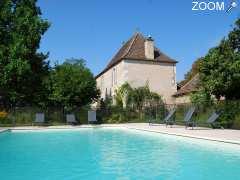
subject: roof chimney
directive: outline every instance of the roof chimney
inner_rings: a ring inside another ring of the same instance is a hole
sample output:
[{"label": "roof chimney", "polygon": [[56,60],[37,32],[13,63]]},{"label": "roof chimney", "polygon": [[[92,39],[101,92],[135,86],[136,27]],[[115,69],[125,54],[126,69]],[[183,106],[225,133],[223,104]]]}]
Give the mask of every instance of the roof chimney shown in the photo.
[{"label": "roof chimney", "polygon": [[154,58],[154,41],[153,39],[149,34],[148,38],[145,39],[145,44],[144,42],[145,48],[145,55],[146,59],[148,59],[153,60]]}]

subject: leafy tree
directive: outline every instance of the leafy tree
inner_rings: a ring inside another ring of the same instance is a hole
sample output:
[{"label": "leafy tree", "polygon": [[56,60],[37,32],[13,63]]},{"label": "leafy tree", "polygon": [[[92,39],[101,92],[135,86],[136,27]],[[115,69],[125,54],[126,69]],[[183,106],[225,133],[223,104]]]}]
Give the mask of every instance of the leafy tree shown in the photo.
[{"label": "leafy tree", "polygon": [[136,108],[140,113],[143,109],[145,105],[152,105],[157,103],[161,101],[161,96],[158,94],[154,92],[151,92],[148,85],[146,85],[141,87],[135,88],[133,89],[131,93],[131,102]]},{"label": "leafy tree", "polygon": [[38,102],[45,98],[44,94],[43,79],[47,76],[49,65],[45,60],[49,55],[37,52],[42,35],[46,32],[49,27],[49,23],[45,20],[41,19],[41,12],[40,8],[36,6],[36,0],[1,0],[0,3],[0,82],[1,96],[4,106],[7,106],[19,104],[30,104]]},{"label": "leafy tree", "polygon": [[115,92],[115,96],[116,104],[122,106],[124,108],[126,108],[129,104],[131,99],[129,98],[131,98],[132,88],[128,82],[126,82],[120,87]]},{"label": "leafy tree", "polygon": [[139,111],[142,111],[145,104],[150,95],[150,91],[148,87],[149,86],[145,86],[141,87],[135,88],[134,89],[131,95],[132,95],[132,102],[136,107]]},{"label": "leafy tree", "polygon": [[153,105],[153,104],[157,105],[155,104],[163,103],[161,97],[158,93],[154,92],[150,92],[149,96],[148,97],[148,102]]},{"label": "leafy tree", "polygon": [[228,37],[222,40],[220,44],[216,47],[211,49],[210,50],[201,63],[200,67],[200,71],[201,83],[205,90],[211,94],[215,95],[216,98],[219,99],[224,96],[227,100],[240,99],[240,95],[239,91],[240,87],[240,19],[238,19],[235,24],[234,29],[229,33]]},{"label": "leafy tree", "polygon": [[88,104],[97,99],[99,95],[99,91],[96,86],[96,82],[94,76],[90,71],[85,65],[83,59],[71,59],[66,61],[61,65],[57,65],[51,73],[50,78],[48,81],[51,93],[50,96],[50,100],[52,100],[54,104],[69,107],[73,107],[75,106],[80,107]]},{"label": "leafy tree", "polygon": [[199,91],[191,94],[190,99],[193,104],[200,107],[201,106],[206,107],[212,103],[212,99],[210,94],[202,89]]},{"label": "leafy tree", "polygon": [[143,109],[144,105],[148,104],[152,105],[157,103],[161,101],[161,96],[158,94],[154,92],[151,92],[148,85],[142,86],[143,87],[132,88],[128,82],[125,82],[124,84],[115,91],[115,95],[114,97],[117,105],[122,106],[120,107],[127,108],[128,106],[132,106],[136,107],[136,109],[140,111]]}]

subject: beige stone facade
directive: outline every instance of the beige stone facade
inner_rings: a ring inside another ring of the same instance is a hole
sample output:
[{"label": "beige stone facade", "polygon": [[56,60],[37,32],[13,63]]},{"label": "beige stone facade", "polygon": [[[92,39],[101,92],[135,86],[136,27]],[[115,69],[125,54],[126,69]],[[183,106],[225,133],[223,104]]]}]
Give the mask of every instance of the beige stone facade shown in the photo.
[{"label": "beige stone facade", "polygon": [[132,60],[125,60],[125,63],[127,67],[127,81],[134,87],[144,86],[147,82],[148,83],[150,90],[157,93],[162,96],[163,100],[168,104],[170,104],[174,103],[174,98],[171,96],[177,91],[176,78],[176,68],[175,64],[161,63],[162,62],[145,61],[141,62]]},{"label": "beige stone facade", "polygon": [[97,85],[101,92],[101,98],[105,99],[106,94],[113,96],[116,89],[122,85],[123,83],[127,82],[133,87],[139,87],[148,84],[151,91],[155,92],[162,96],[162,97],[166,104],[171,104],[175,103],[175,98],[172,96],[177,92],[176,75],[176,61],[174,61],[154,47],[153,40],[145,42],[149,40],[144,38],[141,34],[136,34],[122,47],[113,59],[109,64],[100,74],[96,76]]},{"label": "beige stone facade", "polygon": [[116,89],[122,85],[127,79],[127,72],[125,63],[124,64],[124,61],[121,62],[110,69],[96,79],[97,83],[97,86],[100,90],[101,94],[101,98],[105,99],[106,93],[107,95],[111,95],[113,96]]},{"label": "beige stone facade", "polygon": [[135,60],[128,60],[130,59],[122,61],[118,64],[110,69],[102,75],[96,79],[97,81],[97,86],[101,92],[101,98],[105,99],[106,93],[113,96],[116,89],[121,86],[124,82],[128,82],[132,87],[139,87],[148,84],[151,91],[156,92],[161,95],[164,101],[169,104],[175,103],[175,98],[171,96],[177,92],[176,77],[176,66],[172,64],[163,63],[148,61],[139,62]]}]

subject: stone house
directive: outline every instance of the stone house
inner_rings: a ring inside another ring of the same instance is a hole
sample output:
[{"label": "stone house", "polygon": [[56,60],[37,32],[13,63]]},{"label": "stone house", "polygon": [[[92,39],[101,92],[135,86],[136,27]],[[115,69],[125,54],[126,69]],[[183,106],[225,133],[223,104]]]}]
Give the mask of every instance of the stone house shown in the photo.
[{"label": "stone house", "polygon": [[175,98],[172,96],[177,92],[176,75],[176,63],[178,62],[172,59],[155,47],[153,38],[149,36],[150,37],[145,38],[141,33],[135,33],[119,50],[109,63],[96,77],[97,85],[101,92],[101,98],[105,99],[106,95],[113,96],[116,89],[122,85],[123,83],[127,82],[133,87],[145,86],[147,82],[148,83],[150,90],[157,93],[162,96],[162,98],[167,104],[171,104],[175,103]]}]

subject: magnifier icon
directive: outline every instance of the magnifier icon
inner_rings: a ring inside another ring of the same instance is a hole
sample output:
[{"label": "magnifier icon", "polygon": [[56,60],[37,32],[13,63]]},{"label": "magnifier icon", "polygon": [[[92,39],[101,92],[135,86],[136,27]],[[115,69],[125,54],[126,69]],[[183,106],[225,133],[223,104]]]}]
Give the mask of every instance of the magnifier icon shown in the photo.
[{"label": "magnifier icon", "polygon": [[237,7],[238,4],[237,4],[236,0],[233,0],[230,5],[230,6],[227,11],[229,13],[232,9]]}]

